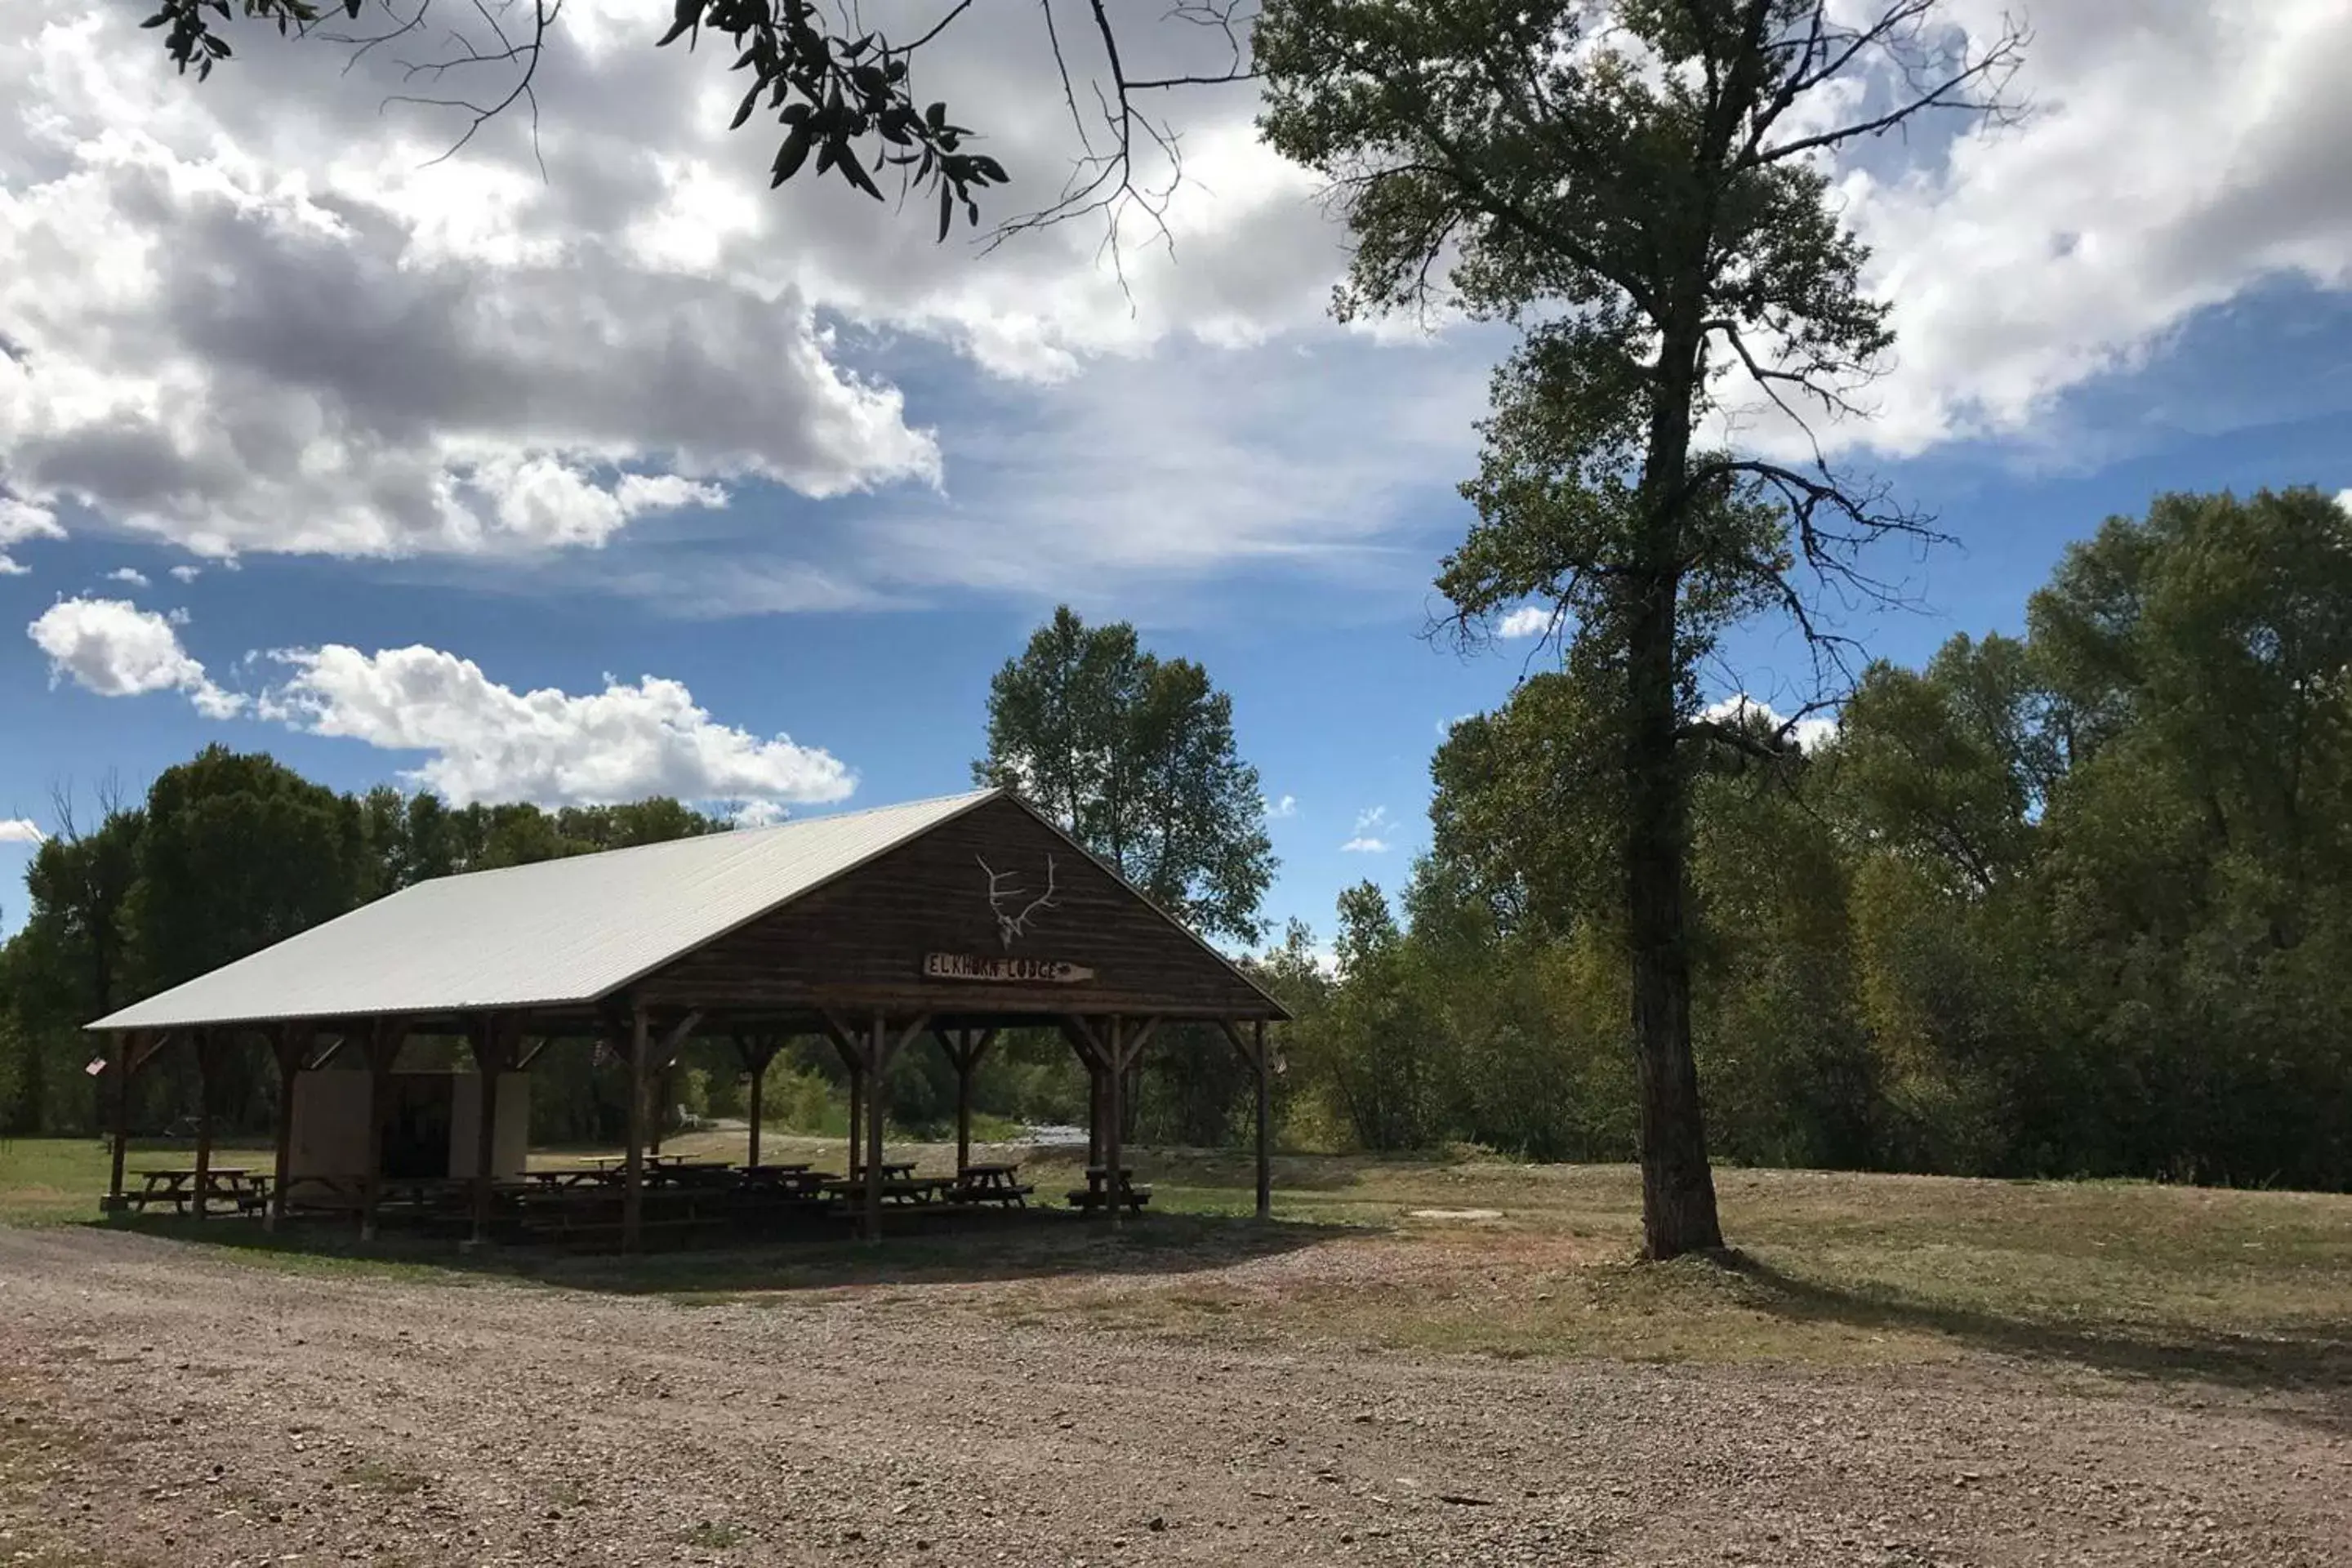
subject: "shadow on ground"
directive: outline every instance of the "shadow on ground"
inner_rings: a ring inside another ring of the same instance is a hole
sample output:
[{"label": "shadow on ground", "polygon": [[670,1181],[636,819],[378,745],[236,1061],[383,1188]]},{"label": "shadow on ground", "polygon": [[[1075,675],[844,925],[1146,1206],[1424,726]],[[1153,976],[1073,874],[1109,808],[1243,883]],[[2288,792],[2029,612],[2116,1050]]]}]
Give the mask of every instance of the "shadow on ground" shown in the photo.
[{"label": "shadow on ground", "polygon": [[879,1243],[846,1238],[843,1226],[726,1239],[707,1247],[632,1255],[569,1252],[541,1246],[499,1246],[461,1250],[449,1237],[394,1233],[362,1244],[345,1222],[290,1225],[274,1236],[249,1222],[157,1216],[94,1221],[96,1226],[171,1238],[294,1268],[377,1266],[452,1278],[497,1278],[613,1293],[687,1297],[913,1284],[1003,1281],[1082,1276],[1181,1275],[1290,1253],[1343,1235],[1365,1235],[1363,1226],[1193,1214],[1146,1215],[1117,1226],[1055,1210],[1004,1214],[892,1216]]},{"label": "shadow on ground", "polygon": [[2300,1331],[2260,1334],[2185,1331],[2178,1325],[2147,1329],[2125,1321],[2053,1322],[1923,1300],[1885,1288],[1846,1288],[1798,1278],[1749,1255],[1735,1252],[1727,1256],[1727,1265],[1754,1288],[1749,1304],[1792,1321],[1827,1322],[1870,1331],[1916,1331],[1946,1336],[1975,1348],[2036,1361],[2070,1363],[2097,1371],[2166,1380],[2216,1383],[2254,1390],[2303,1392],[2319,1396],[2323,1424],[2336,1429],[2352,1428],[2352,1319],[2317,1322]]}]

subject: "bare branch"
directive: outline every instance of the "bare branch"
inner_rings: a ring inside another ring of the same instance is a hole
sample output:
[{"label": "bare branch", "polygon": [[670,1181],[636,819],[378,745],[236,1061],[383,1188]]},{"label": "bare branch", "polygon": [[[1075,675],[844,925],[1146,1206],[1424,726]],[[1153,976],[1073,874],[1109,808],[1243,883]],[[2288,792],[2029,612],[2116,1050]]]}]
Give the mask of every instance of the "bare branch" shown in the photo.
[{"label": "bare branch", "polygon": [[[2005,16],[2000,31],[1990,45],[1955,58],[1931,46],[1925,35],[1940,0],[1890,0],[1870,26],[1855,29],[1833,28],[1824,21],[1828,0],[1816,0],[1806,41],[1773,98],[1754,116],[1738,166],[1756,167],[1832,148],[1860,138],[1883,134],[1931,110],[1953,110],[2007,123],[2021,111],[2002,96],[2021,63],[2032,35],[2024,26]],[[1879,114],[1776,143],[1768,141],[1771,128],[1803,94],[1850,71],[1864,55],[1874,55],[1891,65],[1901,85],[1896,103]]]}]

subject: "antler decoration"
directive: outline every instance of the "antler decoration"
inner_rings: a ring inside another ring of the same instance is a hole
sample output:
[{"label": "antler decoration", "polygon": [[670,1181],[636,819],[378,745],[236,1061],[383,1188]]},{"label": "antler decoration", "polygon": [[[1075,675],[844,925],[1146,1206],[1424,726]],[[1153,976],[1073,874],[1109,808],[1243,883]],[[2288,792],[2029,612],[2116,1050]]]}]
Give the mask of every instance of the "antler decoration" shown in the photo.
[{"label": "antler decoration", "polygon": [[1023,896],[1023,889],[1014,884],[1017,872],[998,873],[990,868],[983,858],[975,857],[988,879],[990,901],[1003,946],[1009,951],[1017,938],[1024,934],[1028,921],[1038,910],[1056,908],[1054,858],[1046,857],[1047,883],[1045,892],[1014,913],[1007,913],[1007,904]]}]

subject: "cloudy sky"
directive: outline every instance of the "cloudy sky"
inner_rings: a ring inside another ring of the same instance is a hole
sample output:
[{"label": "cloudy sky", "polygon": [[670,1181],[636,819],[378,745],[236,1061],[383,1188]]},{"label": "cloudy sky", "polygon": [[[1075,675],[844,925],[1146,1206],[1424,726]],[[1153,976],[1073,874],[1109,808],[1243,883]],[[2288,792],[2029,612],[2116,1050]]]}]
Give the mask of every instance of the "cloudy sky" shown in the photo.
[{"label": "cloudy sky", "polygon": [[[1425,639],[1435,559],[1460,533],[1492,331],[1338,328],[1323,313],[1342,252],[1309,179],[1255,144],[1249,89],[1198,92],[1173,106],[1188,165],[1161,245],[1130,233],[1122,283],[1083,224],[982,252],[830,182],[765,190],[770,141],[724,131],[736,98],[719,50],[653,49],[668,8],[652,0],[572,0],[539,77],[540,121],[512,115],[440,162],[463,121],[390,97],[433,37],[369,54],[233,29],[239,55],[203,87],[173,78],[136,2],[1,9],[0,312],[0,928],[22,919],[16,872],[58,789],[145,781],[209,740],[268,750],[340,788],[395,780],[461,800],[603,800],[660,792],[795,814],[963,788],[989,674],[1056,601],[1139,624],[1154,647],[1199,658],[1234,695],[1244,749],[1263,772],[1285,868],[1269,912],[1328,923],[1333,893],[1359,876],[1397,885],[1426,836],[1427,759],[1446,721],[1493,704],[1543,656],[1530,636],[1472,658]],[[1902,337],[1873,423],[1836,437],[1961,542],[1881,563],[1925,607],[1847,621],[1878,653],[1916,659],[1953,631],[2010,627],[2064,544],[2164,489],[2352,483],[2352,17],[2338,0],[2032,0],[2022,127],[1872,145],[1842,184]],[[1021,182],[999,205],[1051,194],[1073,149],[1041,31],[1003,20],[922,68]],[[1798,695],[1805,661],[1782,634],[1759,626],[1732,648],[1738,684],[1768,703]],[[1162,0],[1130,0],[1129,31],[1167,50]],[[1988,27],[2017,0],[1953,0],[1955,18]]]}]

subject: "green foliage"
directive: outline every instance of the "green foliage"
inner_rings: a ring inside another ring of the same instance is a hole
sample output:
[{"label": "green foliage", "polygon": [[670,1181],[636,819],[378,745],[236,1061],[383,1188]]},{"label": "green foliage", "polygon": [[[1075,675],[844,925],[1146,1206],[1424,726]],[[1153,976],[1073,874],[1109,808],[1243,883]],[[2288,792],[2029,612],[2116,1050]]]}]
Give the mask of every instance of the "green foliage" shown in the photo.
[{"label": "green foliage", "polygon": [[[1862,289],[1865,247],[1845,229],[1822,153],[1934,109],[1980,109],[1970,89],[2000,76],[2016,36],[1957,59],[1931,39],[1933,1],[1866,8],[1853,20],[1822,0],[1269,0],[1255,39],[1269,89],[1261,126],[1271,145],[1330,179],[1354,242],[1339,315],[1423,310],[1437,298],[1518,330],[1518,346],[1496,374],[1478,476],[1463,487],[1479,519],[1438,578],[1466,636],[1524,599],[1552,608],[1567,641],[1563,669],[1580,742],[1550,793],[1580,794],[1598,760],[1618,782],[1589,797],[1615,822],[1580,858],[1614,868],[1633,979],[1630,1007],[1643,1059],[1642,1133],[1650,1254],[1661,1258],[1720,1246],[1694,1056],[1691,933],[1685,910],[1696,743],[1723,741],[1725,726],[1704,721],[1698,671],[1728,626],[1769,609],[1786,612],[1807,640],[1816,637],[1798,569],[1854,585],[1862,549],[1919,525],[1819,463],[1804,468],[1703,447],[1701,423],[1740,393],[1794,418],[1853,411],[1847,396],[1892,347],[1889,305]],[[1893,101],[1857,120],[1855,106],[1890,81]],[[1574,911],[1532,903],[1525,912],[1559,927]],[[1505,748],[1527,752],[1542,742],[1506,735]]]},{"label": "green foliage", "polygon": [[1200,931],[1249,941],[1263,932],[1255,913],[1276,864],[1264,825],[1264,803],[1256,771],[1240,760],[1235,745],[1230,696],[1215,689],[1197,662],[1162,658],[1140,647],[1134,627],[1126,622],[1090,628],[1066,605],[992,678],[988,703],[987,755],[973,764],[975,781],[1016,789],[1156,902]]},{"label": "green foliage", "polygon": [[[1831,740],[1810,753],[1724,749],[1694,774],[1690,877],[1695,1041],[1715,1147],[1738,1162],[2010,1175],[2108,1174],[2337,1188],[2352,1179],[2352,521],[2329,497],[2297,489],[2250,498],[2168,496],[2073,550],[2031,607],[2029,637],[1954,637],[1919,670],[1872,666]],[[1613,811],[1572,789],[1586,712],[1574,682],[1546,675],[1525,683],[1504,710],[1457,725],[1434,762],[1433,850],[1414,879],[1402,931],[1364,889],[1345,896],[1339,977],[1311,992],[1293,1037],[1305,1093],[1349,1110],[1401,1078],[1444,1086],[1414,1140],[1463,1139],[1538,1158],[1623,1158],[1632,1148],[1635,1100],[1620,887],[1606,874]],[[1391,1146],[1380,1118],[1340,1115],[1352,1142]]]},{"label": "green foliage", "polygon": [[[992,678],[988,703],[987,755],[972,764],[975,780],[1017,790],[1161,907],[1202,932],[1250,942],[1263,933],[1256,911],[1276,868],[1258,774],[1237,754],[1230,695],[1215,689],[1201,665],[1145,651],[1129,623],[1089,627],[1066,605]],[[1183,1143],[1223,1142],[1235,1125],[1249,1077],[1229,1042],[1212,1030],[1173,1026],[1159,1036],[1141,1084],[1127,1099],[1132,1135]],[[1075,1105],[1087,1103],[1081,1079]]]},{"label": "green foliage", "polygon": [[[547,812],[529,804],[451,809],[436,796],[380,787],[354,798],[314,784],[268,756],[214,746],[158,775],[142,804],[131,806],[100,791],[101,820],[86,832],[69,816],[36,852],[26,871],[27,923],[0,949],[0,1131],[89,1131],[97,1127],[96,1081],[82,1071],[95,1047],[81,1026],[104,1014],[341,914],[362,902],[427,878],[722,830],[727,825],[666,798]],[[552,1053],[535,1071],[535,1117],[543,1135],[560,1141],[616,1133],[623,1100],[615,1068],[598,1069],[585,1051]],[[275,1074],[260,1051],[227,1053],[215,1104],[227,1129],[263,1129],[274,1109]],[[172,1052],[141,1079],[131,1118],[141,1131],[166,1126],[193,1103],[193,1077],[184,1053]]]},{"label": "green foliage", "polygon": [[374,879],[359,803],[310,782],[264,754],[238,754],[216,745],[159,775],[149,792],[132,918],[148,989],[172,986],[345,912],[363,900]]}]

